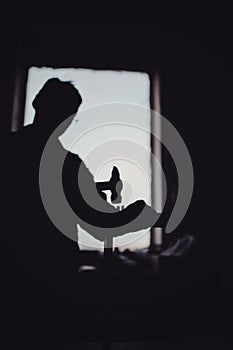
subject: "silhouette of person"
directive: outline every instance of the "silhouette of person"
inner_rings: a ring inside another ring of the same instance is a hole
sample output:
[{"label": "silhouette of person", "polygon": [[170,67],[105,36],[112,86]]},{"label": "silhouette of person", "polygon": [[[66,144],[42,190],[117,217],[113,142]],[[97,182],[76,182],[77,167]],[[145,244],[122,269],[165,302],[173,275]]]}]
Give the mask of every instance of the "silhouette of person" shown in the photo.
[{"label": "silhouette of person", "polygon": [[77,244],[63,235],[53,224],[50,220],[43,206],[41,199],[39,187],[39,169],[41,156],[47,140],[54,129],[66,118],[77,111],[78,106],[81,102],[81,98],[77,90],[69,83],[62,83],[57,79],[51,79],[44,86],[33,103],[36,112],[34,123],[23,128],[17,132],[11,133],[7,140],[8,151],[7,155],[5,183],[8,188],[8,201],[7,206],[8,216],[7,223],[9,234],[11,237],[11,248],[18,264],[21,264],[26,272],[40,279],[42,283],[45,283],[62,288],[72,280],[74,280],[79,267],[79,257]]},{"label": "silhouette of person", "polygon": [[[47,81],[34,99],[33,104],[36,113],[34,123],[23,128],[13,136],[14,140],[11,147],[12,157],[15,161],[10,171],[12,175],[13,191],[14,199],[13,204],[16,220],[16,224],[13,229],[19,232],[15,239],[17,246],[25,260],[25,264],[30,264],[34,272],[37,271],[50,281],[55,280],[63,283],[75,275],[79,264],[77,244],[63,235],[51,222],[45,210],[40,196],[39,181],[39,170],[41,157],[47,141],[55,129],[62,123],[62,127],[53,140],[54,148],[60,158],[66,153],[65,160],[63,165],[62,180],[63,189],[67,200],[74,213],[76,213],[78,220],[69,223],[73,231],[72,236],[74,240],[77,236],[77,223],[97,239],[103,241],[106,235],[104,228],[109,230],[109,234],[114,237],[147,228],[152,227],[157,218],[156,212],[150,207],[146,205],[144,201],[140,200],[133,203],[120,212],[106,201],[102,191],[109,185],[113,188],[120,180],[115,168],[110,182],[96,184],[92,175],[78,155],[64,150],[58,138],[67,128],[70,124],[69,119],[66,123],[66,118],[76,113],[82,101],[80,94],[70,82],[63,82],[56,78]],[[48,167],[56,169],[56,165],[52,157]],[[58,210],[59,205],[54,198],[54,211]],[[116,192],[112,191],[112,199],[116,201]],[[17,173],[17,181],[14,180]]]}]

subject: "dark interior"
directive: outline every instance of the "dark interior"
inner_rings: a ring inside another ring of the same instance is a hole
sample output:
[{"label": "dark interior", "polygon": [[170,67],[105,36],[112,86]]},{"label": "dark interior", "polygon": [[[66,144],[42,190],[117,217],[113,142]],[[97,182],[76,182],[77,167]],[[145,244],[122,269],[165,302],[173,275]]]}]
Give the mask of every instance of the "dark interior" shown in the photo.
[{"label": "dark interior", "polygon": [[[231,321],[226,321],[232,310],[231,232],[229,207],[231,207],[229,185],[231,130],[230,126],[232,74],[232,54],[228,45],[229,32],[200,30],[194,27],[184,30],[135,25],[76,25],[71,21],[33,19],[22,21],[17,29],[10,26],[6,27],[7,34],[1,43],[2,47],[1,63],[2,71],[0,90],[3,99],[0,106],[2,135],[10,131],[13,101],[15,89],[15,79],[19,78],[21,99],[18,123],[22,126],[27,73],[29,66],[76,67],[99,69],[121,69],[147,72],[153,75],[159,64],[161,75],[161,85],[162,113],[179,131],[189,150],[194,168],[194,190],[191,204],[181,224],[165,240],[167,245],[186,234],[190,234],[197,240],[193,253],[179,259],[162,259],[159,275],[137,274],[110,276],[108,280],[102,275],[88,273],[81,275],[64,291],[57,290],[54,286],[38,283],[36,276],[26,274],[16,257],[10,255],[7,247],[15,243],[10,241],[7,224],[1,231],[1,244],[2,316],[5,327],[3,341],[13,346],[19,344],[33,348],[75,348],[79,341],[101,343],[108,348],[110,342],[156,343],[158,348],[164,348],[173,342],[190,344],[195,341],[205,344],[227,341],[230,337]],[[177,174],[169,154],[163,149],[163,164],[169,185],[168,198],[177,188]],[[14,213],[8,213],[7,220],[12,220]],[[168,213],[173,204],[168,201]],[[92,254],[88,259],[99,259]]]}]

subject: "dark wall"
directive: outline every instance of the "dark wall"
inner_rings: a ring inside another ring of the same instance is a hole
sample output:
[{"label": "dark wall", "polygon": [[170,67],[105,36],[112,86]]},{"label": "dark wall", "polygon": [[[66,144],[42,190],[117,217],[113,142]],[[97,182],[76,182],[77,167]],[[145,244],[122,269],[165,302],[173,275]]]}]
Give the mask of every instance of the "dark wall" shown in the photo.
[{"label": "dark wall", "polygon": [[[3,131],[9,129],[12,107],[14,83],[17,62],[21,61],[24,67],[30,65],[73,66],[116,69],[153,70],[159,58],[162,71],[162,114],[170,120],[181,134],[190,152],[194,168],[195,184],[192,202],[185,218],[177,229],[177,233],[191,233],[198,238],[199,252],[221,269],[221,282],[224,289],[228,290],[232,289],[231,274],[231,250],[232,236],[230,223],[231,215],[230,177],[231,153],[231,113],[232,69],[231,34],[230,30],[218,25],[206,26],[200,25],[196,19],[192,25],[181,28],[168,27],[166,21],[160,28],[146,25],[78,24],[69,21],[31,20],[7,24],[2,31],[1,50],[2,75],[0,83],[1,102],[0,107],[1,126]],[[177,177],[173,166],[165,162],[165,168],[171,181]],[[165,158],[170,162],[169,156],[165,154]],[[34,299],[30,302],[34,307]],[[228,306],[226,301],[224,307]]]}]

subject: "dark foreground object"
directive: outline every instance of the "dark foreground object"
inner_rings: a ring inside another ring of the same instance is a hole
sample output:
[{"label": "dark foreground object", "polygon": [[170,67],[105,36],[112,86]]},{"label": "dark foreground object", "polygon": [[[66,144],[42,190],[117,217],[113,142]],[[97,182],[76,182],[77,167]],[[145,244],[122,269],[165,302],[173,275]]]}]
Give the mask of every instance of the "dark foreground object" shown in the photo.
[{"label": "dark foreground object", "polygon": [[[229,339],[230,324],[225,317],[227,308],[230,312],[232,302],[222,289],[215,257],[191,257],[177,258],[162,257],[159,263],[159,272],[143,273],[130,272],[123,274],[99,273],[95,271],[77,273],[77,278],[64,290],[55,290],[47,285],[39,284],[35,278],[27,279],[16,266],[11,268],[11,274],[2,275],[3,286],[2,309],[3,330],[1,341],[5,349],[12,349],[16,346],[22,346],[26,348],[40,349],[79,348],[75,344],[91,342],[121,342],[178,342],[209,341],[211,344]],[[92,259],[97,259],[92,252]]]}]

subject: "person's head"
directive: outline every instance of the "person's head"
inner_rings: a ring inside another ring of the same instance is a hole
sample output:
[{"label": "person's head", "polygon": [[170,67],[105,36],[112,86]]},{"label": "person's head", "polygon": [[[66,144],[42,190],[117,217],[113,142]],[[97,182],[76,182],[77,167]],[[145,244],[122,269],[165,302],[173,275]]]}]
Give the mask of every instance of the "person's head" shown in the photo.
[{"label": "person's head", "polygon": [[70,116],[76,113],[82,101],[82,99],[77,89],[70,82],[66,81],[65,82],[61,81],[57,78],[52,78],[47,81],[39,92],[36,96],[32,104],[36,112],[35,117],[35,123],[39,126],[50,129],[53,128],[55,129],[61,122]]}]

